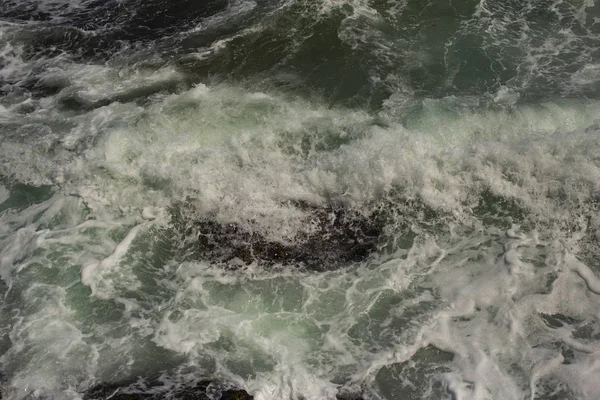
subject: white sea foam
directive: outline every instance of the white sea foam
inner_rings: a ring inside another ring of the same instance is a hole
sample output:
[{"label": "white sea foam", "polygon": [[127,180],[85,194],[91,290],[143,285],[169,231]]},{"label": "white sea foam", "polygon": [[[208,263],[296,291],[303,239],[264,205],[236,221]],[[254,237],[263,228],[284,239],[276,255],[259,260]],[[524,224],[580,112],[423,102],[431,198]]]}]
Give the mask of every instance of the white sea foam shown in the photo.
[{"label": "white sea foam", "polygon": [[[30,394],[68,399],[97,381],[114,381],[184,363],[209,377],[242,387],[259,399],[334,399],[340,385],[375,398],[435,398],[451,394],[457,399],[598,399],[598,272],[596,243],[600,227],[597,211],[600,177],[597,101],[559,100],[530,103],[518,102],[521,82],[513,81],[490,95],[490,105],[472,97],[449,96],[421,101],[417,109],[399,88],[377,114],[329,106],[321,98],[300,99],[272,91],[206,84],[172,94],[158,91],[137,104],[129,95],[139,89],[183,82],[181,72],[168,66],[156,71],[58,62],[41,74],[44,80],[65,82],[58,94],[37,99],[33,111],[22,113],[20,98],[1,108],[2,129],[0,207],[24,191],[13,183],[52,185],[52,193],[24,200],[0,213],[0,273],[5,301],[1,310],[11,343],[1,360],[6,376],[5,398],[20,399]],[[352,263],[337,271],[309,272],[278,266],[268,269],[258,263],[229,271],[206,260],[184,260],[168,216],[170,208],[184,202],[191,226],[196,217],[209,217],[220,224],[234,224],[273,240],[292,242],[312,229],[308,213],[287,200],[318,206],[336,203],[370,215],[381,200],[393,212],[384,230],[392,244],[363,263]],[[340,27],[341,40],[353,46],[371,44],[386,36],[372,27],[386,25],[389,15],[355,1],[352,14]],[[3,78],[17,82],[28,73],[17,48],[5,47]],[[386,58],[405,42],[385,39],[377,49]],[[573,85],[595,81],[592,65],[573,78]],[[78,98],[90,107],[75,111],[59,107],[70,98]],[[488,28],[495,38],[507,39],[498,20]],[[544,54],[535,53],[531,60],[542,63]],[[482,4],[480,14],[495,12]],[[338,7],[330,1],[322,12]]]}]

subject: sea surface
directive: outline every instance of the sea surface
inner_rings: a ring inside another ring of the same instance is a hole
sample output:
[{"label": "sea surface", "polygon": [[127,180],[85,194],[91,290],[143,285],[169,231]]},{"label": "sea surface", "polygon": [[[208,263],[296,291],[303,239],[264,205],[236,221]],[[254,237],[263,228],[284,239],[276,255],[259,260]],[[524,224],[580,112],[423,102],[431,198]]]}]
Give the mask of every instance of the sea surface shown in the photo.
[{"label": "sea surface", "polygon": [[0,0],[0,394],[10,400],[109,398],[106,393],[135,393],[130,398],[177,399],[202,385],[204,398],[253,396],[255,400],[600,400],[600,2],[593,0]]}]

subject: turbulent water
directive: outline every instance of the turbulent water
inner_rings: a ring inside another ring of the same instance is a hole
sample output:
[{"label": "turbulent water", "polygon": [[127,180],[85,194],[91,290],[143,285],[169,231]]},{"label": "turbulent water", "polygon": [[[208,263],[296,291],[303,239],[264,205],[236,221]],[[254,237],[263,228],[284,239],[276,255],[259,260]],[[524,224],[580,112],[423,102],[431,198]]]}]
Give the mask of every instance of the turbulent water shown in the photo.
[{"label": "turbulent water", "polygon": [[205,382],[205,396],[218,399],[228,388],[243,390],[258,400],[300,399],[595,400],[600,399],[600,13],[600,4],[594,0],[0,0],[0,383],[2,399],[92,399],[96,387],[129,387],[139,396],[178,397],[190,382]]}]

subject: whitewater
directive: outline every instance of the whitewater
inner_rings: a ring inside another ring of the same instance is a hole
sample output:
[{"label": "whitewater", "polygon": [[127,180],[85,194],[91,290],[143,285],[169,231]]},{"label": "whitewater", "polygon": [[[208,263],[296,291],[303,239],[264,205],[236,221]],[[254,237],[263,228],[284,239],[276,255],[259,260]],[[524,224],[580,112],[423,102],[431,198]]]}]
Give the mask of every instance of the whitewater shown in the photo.
[{"label": "whitewater", "polygon": [[0,0],[0,394],[5,400],[73,399],[439,400],[600,400],[600,3],[587,0]]}]

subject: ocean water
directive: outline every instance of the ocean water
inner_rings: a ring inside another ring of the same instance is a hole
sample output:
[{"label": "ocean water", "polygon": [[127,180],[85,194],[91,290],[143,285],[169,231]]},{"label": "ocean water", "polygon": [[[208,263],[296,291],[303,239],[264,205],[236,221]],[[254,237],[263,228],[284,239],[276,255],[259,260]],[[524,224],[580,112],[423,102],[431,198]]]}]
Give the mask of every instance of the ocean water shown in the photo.
[{"label": "ocean water", "polygon": [[[396,399],[401,400],[598,400],[600,394],[600,4],[593,0],[1,0],[0,6],[0,393],[5,400],[106,398],[117,389],[134,391],[136,398],[179,398],[199,381],[206,386],[202,396],[218,400],[229,389],[241,390],[258,400]],[[113,388],[94,396],[96,388]]]}]

